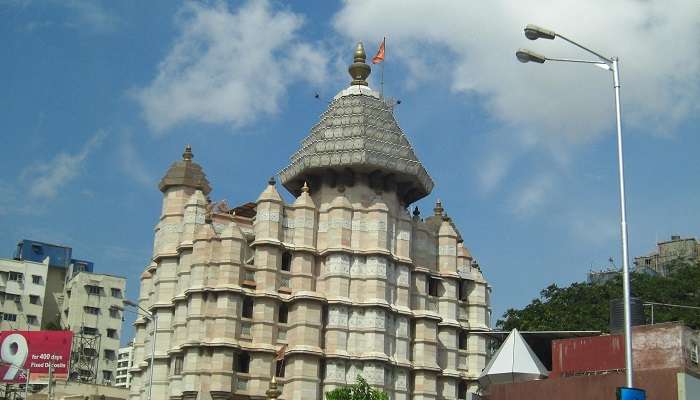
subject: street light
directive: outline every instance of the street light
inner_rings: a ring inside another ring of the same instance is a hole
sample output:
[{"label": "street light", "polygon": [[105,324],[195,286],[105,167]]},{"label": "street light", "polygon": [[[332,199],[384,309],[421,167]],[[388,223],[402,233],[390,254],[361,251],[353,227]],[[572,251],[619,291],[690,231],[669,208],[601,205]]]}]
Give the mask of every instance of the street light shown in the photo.
[{"label": "street light", "polygon": [[522,48],[515,53],[518,60],[524,63],[532,61],[541,64],[547,61],[554,61],[592,64],[612,72],[615,96],[618,164],[620,201],[620,218],[622,246],[623,266],[624,327],[625,347],[626,384],[629,389],[633,387],[632,341],[631,328],[630,301],[630,284],[629,273],[625,191],[623,157],[623,150],[621,122],[619,63],[618,57],[606,57],[558,33],[531,24],[524,27],[524,35],[530,40],[559,38],[597,57],[599,60],[589,60],[554,58],[546,57]]},{"label": "street light", "polygon": [[139,305],[139,304],[129,300],[123,300],[123,304],[140,310],[143,314],[136,312],[139,315],[141,315],[151,319],[154,325],[153,330],[153,334],[150,359],[150,374],[149,379],[148,400],[151,400],[152,395],[152,391],[154,370],[154,360],[156,337],[158,321],[156,314],[150,312]]}]

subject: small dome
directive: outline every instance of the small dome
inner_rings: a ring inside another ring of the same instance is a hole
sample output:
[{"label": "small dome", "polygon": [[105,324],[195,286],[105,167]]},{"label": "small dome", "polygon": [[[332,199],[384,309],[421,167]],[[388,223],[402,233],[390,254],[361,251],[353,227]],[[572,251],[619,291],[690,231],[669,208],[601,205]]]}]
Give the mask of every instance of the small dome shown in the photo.
[{"label": "small dome", "polygon": [[271,177],[268,184],[264,190],[260,195],[256,201],[256,203],[263,201],[269,201],[281,203],[284,201],[276,189],[276,182],[274,177]]},{"label": "small dome", "polygon": [[160,181],[159,188],[162,192],[173,186],[184,186],[199,189],[206,195],[211,192],[211,188],[202,167],[198,164],[192,161],[193,155],[191,146],[187,145],[183,154],[182,160],[174,162]]}]

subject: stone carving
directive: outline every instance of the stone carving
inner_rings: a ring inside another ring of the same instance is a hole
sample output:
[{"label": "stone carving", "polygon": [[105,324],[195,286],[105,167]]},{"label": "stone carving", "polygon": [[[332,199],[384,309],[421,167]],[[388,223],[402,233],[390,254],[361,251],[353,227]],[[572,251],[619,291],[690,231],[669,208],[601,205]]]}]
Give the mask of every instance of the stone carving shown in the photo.
[{"label": "stone carving", "polygon": [[341,361],[333,361],[327,363],[326,368],[326,379],[336,381],[345,382],[346,372],[345,363]]},{"label": "stone carving", "polygon": [[398,390],[407,390],[407,376],[405,372],[401,369],[396,371],[394,379],[394,388]]},{"label": "stone carving", "polygon": [[347,328],[348,324],[348,312],[346,306],[338,305],[330,305],[328,309],[328,327],[336,327]]},{"label": "stone carving", "polygon": [[259,211],[256,216],[255,222],[269,221],[272,222],[280,222],[280,213],[277,211]]},{"label": "stone carving", "polygon": [[396,282],[399,285],[408,286],[410,281],[410,274],[409,270],[406,266],[398,265],[397,264],[396,271],[397,275]]},{"label": "stone carving", "polygon": [[188,206],[185,210],[183,222],[187,224],[205,224],[205,214],[199,210],[199,207],[195,206]]},{"label": "stone carving", "polygon": [[441,256],[456,256],[456,246],[452,245],[442,245],[444,246],[439,246],[438,254]]},{"label": "stone carving", "polygon": [[350,266],[351,260],[350,256],[343,254],[332,254],[327,257],[326,262],[326,269],[327,273],[338,274],[346,274],[346,275],[350,273]]}]

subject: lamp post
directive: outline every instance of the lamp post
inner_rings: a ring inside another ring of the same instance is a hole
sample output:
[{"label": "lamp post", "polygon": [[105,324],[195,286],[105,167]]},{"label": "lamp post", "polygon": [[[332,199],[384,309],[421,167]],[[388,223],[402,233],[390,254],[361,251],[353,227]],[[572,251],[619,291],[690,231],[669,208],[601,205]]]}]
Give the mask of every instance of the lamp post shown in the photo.
[{"label": "lamp post", "polygon": [[612,72],[615,97],[618,165],[620,199],[620,218],[622,246],[623,268],[624,325],[625,349],[626,384],[629,389],[633,387],[632,339],[631,330],[630,297],[630,288],[626,215],[625,185],[624,181],[623,150],[621,122],[620,93],[619,62],[618,57],[606,57],[558,33],[530,24],[525,27],[524,34],[529,40],[559,38],[597,57],[599,60],[589,60],[558,58],[550,58],[522,48],[516,52],[516,56],[521,63],[533,62],[542,64],[547,61],[569,62],[591,64]]},{"label": "lamp post", "polygon": [[[151,319],[154,325],[153,330],[153,334],[150,359],[150,374],[149,379],[148,400],[151,400],[152,396],[152,392],[154,369],[154,359],[156,339],[157,329],[158,322],[156,314],[150,312],[143,308],[134,302],[127,299],[123,301],[124,305],[133,307],[139,310],[144,313],[146,317]],[[140,316],[142,314],[137,312]]]}]

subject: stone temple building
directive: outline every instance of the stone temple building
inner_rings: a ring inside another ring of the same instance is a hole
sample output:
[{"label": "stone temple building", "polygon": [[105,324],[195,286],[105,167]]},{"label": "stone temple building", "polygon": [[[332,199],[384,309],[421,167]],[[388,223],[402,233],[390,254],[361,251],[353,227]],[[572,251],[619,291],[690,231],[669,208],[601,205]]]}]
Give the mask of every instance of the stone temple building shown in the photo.
[{"label": "stone temple building", "polygon": [[[295,197],[292,203],[284,202],[273,177],[255,201],[230,209],[225,203],[209,202],[210,185],[201,166],[194,162],[191,147],[187,147],[181,160],[174,163],[160,182],[163,199],[162,213],[156,226],[152,261],[141,276],[139,305],[157,317],[154,364],[150,365],[153,323],[147,316],[137,319],[130,399],[174,399],[263,399],[273,374],[282,390],[281,399],[322,399],[327,391],[354,382],[358,374],[394,399],[468,399],[477,388],[476,380],[487,361],[485,332],[489,331],[489,287],[458,231],[438,201],[432,215],[423,219],[417,209],[410,213],[411,204],[429,194],[434,184],[393,116],[393,108],[365,83],[370,71],[362,44],[358,44],[351,67],[352,85],[338,93],[278,177],[283,187]],[[153,385],[148,384],[153,369]]]}]

